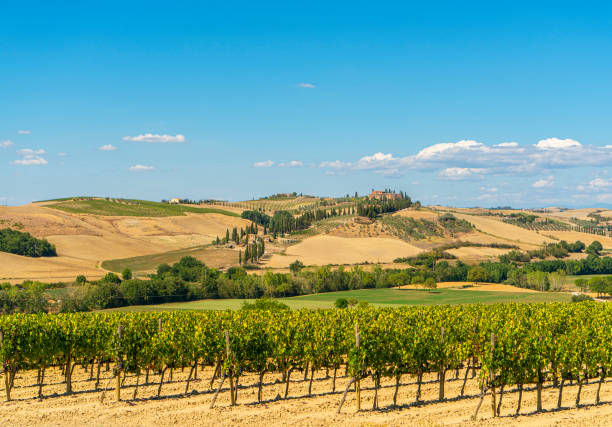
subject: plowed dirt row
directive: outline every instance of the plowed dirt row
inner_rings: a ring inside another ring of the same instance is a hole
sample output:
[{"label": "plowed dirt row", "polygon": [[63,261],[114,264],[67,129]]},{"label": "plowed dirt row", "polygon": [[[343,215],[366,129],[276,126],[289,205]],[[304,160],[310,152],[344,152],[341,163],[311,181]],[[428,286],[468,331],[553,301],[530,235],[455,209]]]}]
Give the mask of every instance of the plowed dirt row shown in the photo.
[{"label": "plowed dirt row", "polygon": [[[213,395],[209,388],[212,369],[208,368],[198,373],[199,380],[191,383],[189,394],[184,394],[189,369],[174,371],[172,382],[163,384],[160,398],[156,398],[159,385],[159,375],[150,375],[151,385],[140,386],[134,400],[136,376],[128,376],[121,391],[124,402],[114,403],[114,390],[109,389],[101,403],[102,391],[94,391],[94,381],[89,380],[89,375],[79,365],[73,373],[73,395],[64,396],[65,386],[62,382],[63,376],[58,368],[51,368],[46,372],[42,399],[37,399],[36,371],[17,373],[11,402],[3,402],[0,414],[0,424],[13,426],[32,425],[208,425],[256,425],[277,426],[290,424],[314,426],[323,425],[484,425],[578,425],[601,426],[609,425],[612,418],[612,381],[604,382],[601,392],[602,405],[593,406],[597,384],[591,383],[583,388],[582,402],[585,406],[579,408],[575,406],[576,386],[565,386],[562,410],[555,410],[558,390],[550,386],[545,387],[543,394],[544,413],[535,413],[535,392],[531,388],[523,393],[521,416],[514,417],[517,401],[517,392],[504,393],[500,418],[492,418],[489,395],[485,399],[476,421],[470,421],[479,400],[478,377],[468,380],[464,397],[459,397],[464,371],[460,371],[458,380],[454,380],[455,372],[448,372],[445,390],[448,401],[436,402],[439,387],[434,375],[425,376],[422,392],[422,403],[414,405],[416,387],[413,377],[403,376],[396,407],[392,406],[395,380],[383,379],[379,397],[379,410],[372,411],[373,382],[368,379],[362,381],[362,411],[356,414],[354,392],[349,392],[341,413],[337,415],[336,411],[349,379],[342,377],[337,378],[336,392],[332,392],[332,378],[326,378],[324,370],[316,372],[312,387],[312,396],[308,397],[308,381],[304,381],[302,372],[294,372],[291,377],[288,399],[283,399],[285,384],[281,383],[279,375],[269,374],[264,377],[263,402],[257,403],[257,375],[249,374],[240,378],[237,406],[230,407],[227,380],[213,409],[209,408]],[[100,387],[113,386],[110,374],[103,369]]]}]

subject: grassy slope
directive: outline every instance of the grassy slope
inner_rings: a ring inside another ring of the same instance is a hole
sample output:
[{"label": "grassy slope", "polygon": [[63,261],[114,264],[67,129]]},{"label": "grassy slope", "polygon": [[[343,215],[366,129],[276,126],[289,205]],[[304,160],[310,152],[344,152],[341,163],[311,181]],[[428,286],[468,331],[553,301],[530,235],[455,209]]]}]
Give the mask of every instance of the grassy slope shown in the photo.
[{"label": "grassy slope", "polygon": [[[365,290],[345,291],[300,296],[291,298],[282,298],[278,300],[288,305],[293,309],[308,308],[332,308],[336,299],[341,297],[352,298],[378,306],[455,304],[491,303],[508,302],[527,303],[560,301],[567,302],[571,299],[570,295],[563,293],[522,293],[452,289],[441,289],[433,291],[386,289],[369,289]],[[149,311],[172,310],[205,310],[228,309],[239,309],[245,300],[235,299],[227,299],[223,300],[206,300],[145,306],[120,307],[120,311]]]},{"label": "grassy slope", "polygon": [[179,261],[183,256],[192,256],[203,261],[206,265],[216,268],[223,266],[233,265],[238,263],[238,256],[237,252],[230,249],[210,247],[211,246],[199,246],[195,247],[136,257],[108,260],[102,262],[101,267],[107,270],[117,272],[121,272],[125,267],[129,268],[134,272],[151,271],[157,269],[158,265],[163,263],[172,264]]},{"label": "grassy slope", "polygon": [[156,202],[126,199],[121,201],[101,199],[85,199],[81,200],[72,200],[46,205],[48,207],[64,211],[69,213],[98,215],[105,216],[129,216],[152,217],[182,216],[185,212],[198,213],[216,213],[231,216],[239,216],[238,214],[221,209],[207,208],[201,208],[194,206],[174,205]]}]

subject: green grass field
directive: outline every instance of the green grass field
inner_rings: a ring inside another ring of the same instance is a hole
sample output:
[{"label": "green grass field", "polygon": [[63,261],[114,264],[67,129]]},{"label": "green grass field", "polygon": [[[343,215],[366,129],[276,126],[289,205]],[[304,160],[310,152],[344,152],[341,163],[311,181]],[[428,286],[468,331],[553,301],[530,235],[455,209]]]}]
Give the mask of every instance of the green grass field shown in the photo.
[{"label": "green grass field", "polygon": [[183,256],[192,256],[200,260],[210,267],[217,268],[224,266],[234,265],[238,263],[238,252],[230,249],[213,247],[208,245],[182,249],[155,254],[128,258],[108,260],[102,262],[101,267],[107,270],[117,272],[121,272],[125,267],[129,268],[134,272],[143,272],[156,270],[159,265],[163,263],[172,264],[179,261]]},{"label": "green grass field", "polygon": [[[316,309],[332,308],[337,298],[353,298],[360,302],[365,301],[375,306],[430,305],[445,304],[468,304],[483,303],[487,304],[505,302],[528,303],[559,302],[567,302],[571,301],[571,295],[564,293],[538,293],[483,291],[445,288],[433,291],[420,290],[378,289],[371,289],[325,293],[278,299],[293,309],[307,308]],[[194,310],[209,310],[240,309],[245,300],[235,299],[221,299],[217,300],[205,300],[177,303],[171,303],[156,305],[123,307],[116,310],[125,311],[153,311]]]},{"label": "green grass field", "polygon": [[127,216],[152,217],[183,216],[185,212],[196,213],[216,213],[225,215],[238,217],[238,214],[221,209],[211,208],[201,208],[196,205],[190,206],[169,204],[149,201],[126,199],[109,199],[86,198],[82,199],[76,198],[74,199],[60,201],[57,203],[46,205],[48,207],[64,211],[69,213],[98,215],[103,216]]}]

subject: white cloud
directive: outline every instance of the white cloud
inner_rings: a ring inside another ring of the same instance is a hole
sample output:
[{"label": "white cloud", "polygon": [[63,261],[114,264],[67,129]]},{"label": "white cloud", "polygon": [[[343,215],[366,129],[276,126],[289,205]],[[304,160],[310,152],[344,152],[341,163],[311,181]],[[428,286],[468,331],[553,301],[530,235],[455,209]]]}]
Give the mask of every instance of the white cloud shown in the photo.
[{"label": "white cloud", "polygon": [[36,155],[26,155],[21,159],[13,161],[13,164],[18,165],[26,166],[39,165],[46,165],[49,163],[43,157]]},{"label": "white cloud", "polygon": [[278,166],[281,167],[299,167],[303,166],[303,161],[293,160],[292,161],[285,163],[279,163]]},{"label": "white cloud", "polygon": [[181,134],[174,135],[161,134],[163,135],[157,134],[146,133],[133,136],[126,136],[122,138],[125,141],[143,142],[154,143],[182,143],[186,141],[185,136]]},{"label": "white cloud", "polygon": [[308,83],[300,83],[296,86],[303,88],[305,88],[314,89],[316,86],[314,84]]},{"label": "white cloud", "polygon": [[604,148],[608,149],[612,149],[612,145],[605,145]]},{"label": "white cloud", "polygon": [[131,171],[137,172],[142,171],[150,171],[156,169],[152,166],[147,166],[138,164],[138,165],[131,166],[129,169]]},{"label": "white cloud", "polygon": [[439,173],[440,177],[451,180],[459,180],[466,179],[472,177],[476,175],[481,175],[487,172],[487,170],[482,168],[469,168],[455,167],[451,167],[445,169]]},{"label": "white cloud", "polygon": [[4,141],[0,141],[0,148],[7,148],[11,147],[15,145],[11,140],[2,140]]},{"label": "white cloud", "polygon": [[537,188],[541,188],[552,187],[554,184],[554,176],[551,175],[546,178],[541,179],[537,181],[532,184],[532,187]]},{"label": "white cloud", "polygon": [[32,132],[29,130],[18,130],[18,134],[23,135],[28,135]]},{"label": "white cloud", "polygon": [[46,153],[44,149],[32,150],[34,149],[25,148],[27,149],[22,149],[18,150],[18,154],[25,156],[28,155],[41,155]]},{"label": "white cloud", "polygon": [[111,144],[107,144],[102,146],[101,147],[100,145],[99,150],[104,151],[113,151],[117,149],[117,147],[116,147]]},{"label": "white cloud", "polygon": [[340,169],[348,167],[351,163],[345,163],[338,160],[334,161],[324,161],[318,164],[319,168],[327,168]]},{"label": "white cloud", "polygon": [[604,194],[601,194],[597,196],[597,200],[600,202],[608,203],[612,203],[612,193],[608,193]]},{"label": "white cloud", "polygon": [[420,160],[431,160],[443,154],[450,154],[466,150],[479,150],[485,146],[481,143],[471,140],[462,140],[455,143],[440,143],[432,145],[423,149],[417,153],[416,158]]},{"label": "white cloud", "polygon": [[12,164],[17,165],[27,166],[38,165],[44,165],[48,164],[47,160],[41,156],[46,153],[44,149],[40,149],[36,150],[28,148],[17,150],[18,154],[22,156],[22,159],[19,159],[12,162]]},{"label": "white cloud", "polygon": [[268,168],[273,166],[274,164],[275,163],[271,160],[265,160],[267,161],[262,161],[253,163],[253,167],[260,168]]},{"label": "white cloud", "polygon": [[535,146],[539,149],[564,149],[580,147],[583,145],[581,143],[575,140],[571,139],[561,139],[552,137],[552,138],[544,139],[539,141]]},{"label": "white cloud", "polygon": [[58,155],[60,157],[66,157],[68,154],[64,152],[59,152]]},{"label": "white cloud", "polygon": [[354,162],[338,160],[332,161],[323,161],[318,164],[320,168],[339,170],[386,170],[397,169],[401,171],[408,169],[427,170],[440,170],[442,177],[448,177],[453,171],[444,171],[449,168],[474,169],[486,169],[487,173],[502,175],[532,175],[543,172],[541,170],[606,166],[612,164],[612,150],[600,146],[584,145],[572,139],[561,140],[556,138],[550,138],[534,144],[522,146],[514,142],[505,142],[489,146],[473,140],[439,143],[424,148],[415,154],[404,157],[396,157],[392,154],[379,152],[362,158]]}]

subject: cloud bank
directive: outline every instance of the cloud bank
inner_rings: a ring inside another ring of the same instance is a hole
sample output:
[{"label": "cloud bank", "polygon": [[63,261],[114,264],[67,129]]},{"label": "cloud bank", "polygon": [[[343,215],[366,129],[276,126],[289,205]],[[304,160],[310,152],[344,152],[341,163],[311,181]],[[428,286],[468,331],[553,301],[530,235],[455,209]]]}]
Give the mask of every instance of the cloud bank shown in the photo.
[{"label": "cloud bank", "polygon": [[572,139],[547,138],[530,145],[520,145],[515,142],[504,142],[494,145],[487,145],[474,140],[464,140],[434,144],[424,148],[415,154],[402,157],[397,157],[390,153],[379,152],[365,156],[356,161],[336,160],[327,160],[319,163],[319,168],[336,171],[372,171],[380,173],[384,171],[429,170],[438,170],[438,176],[443,179],[464,179],[487,174],[507,175],[518,174],[536,174],[544,170],[565,168],[607,166],[612,164],[612,150],[606,147],[586,145]]}]

